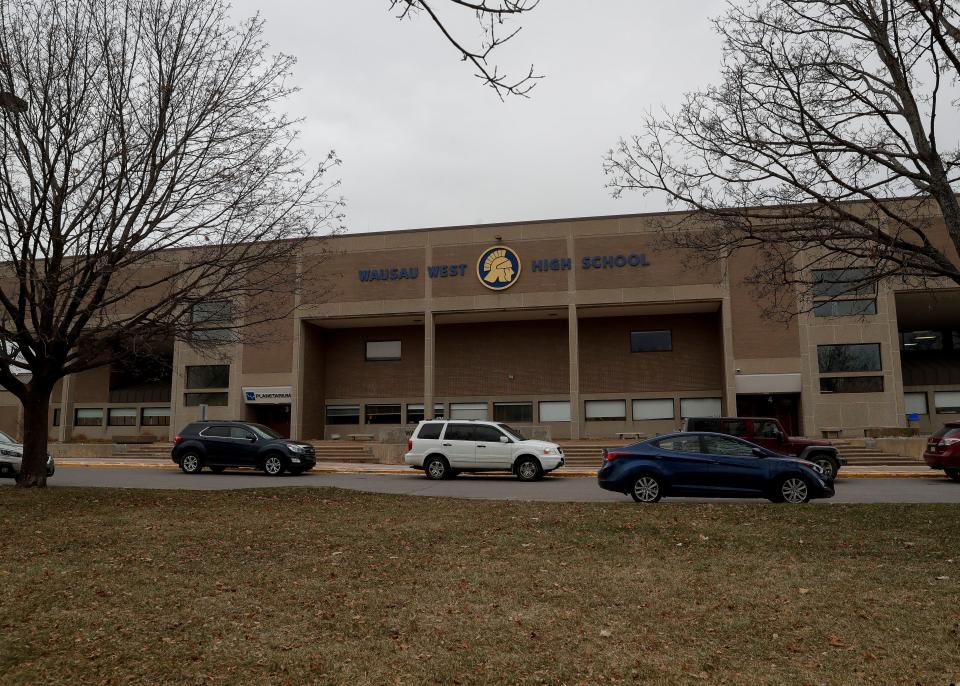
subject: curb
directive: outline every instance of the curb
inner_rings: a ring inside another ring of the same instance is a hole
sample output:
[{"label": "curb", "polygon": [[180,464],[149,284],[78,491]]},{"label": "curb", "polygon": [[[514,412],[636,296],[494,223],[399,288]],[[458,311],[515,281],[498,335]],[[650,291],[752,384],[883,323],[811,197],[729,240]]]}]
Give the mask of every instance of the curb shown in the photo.
[{"label": "curb", "polygon": [[[841,472],[837,479],[880,478],[928,478],[942,476],[935,469],[923,472],[913,471],[878,471],[847,473]],[[86,468],[143,468],[178,471],[177,467],[172,464],[140,463],[122,463],[112,464],[108,462],[72,462],[57,464],[57,468],[81,467]],[[311,470],[312,473],[389,475],[419,475],[419,470],[375,469],[352,469],[348,467],[329,467],[318,465]],[[561,472],[552,472],[549,476],[564,478],[596,478],[596,471],[590,470],[570,470]]]}]

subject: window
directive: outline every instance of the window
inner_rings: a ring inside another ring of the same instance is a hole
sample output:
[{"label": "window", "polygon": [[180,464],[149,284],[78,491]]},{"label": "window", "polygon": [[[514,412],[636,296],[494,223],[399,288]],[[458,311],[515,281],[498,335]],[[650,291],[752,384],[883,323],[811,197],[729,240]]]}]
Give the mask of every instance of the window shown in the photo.
[{"label": "window", "polygon": [[820,373],[839,372],[854,372],[881,371],[880,343],[876,343],[862,344],[823,345],[817,345],[819,369]]},{"label": "window", "polygon": [[205,437],[224,438],[231,438],[231,428],[227,426],[211,426],[201,431],[201,435]]},{"label": "window", "polygon": [[812,271],[812,292],[815,297],[826,297],[862,295],[872,295],[877,291],[875,282],[863,283],[872,278],[870,269],[861,268],[846,268],[844,269],[825,269]]},{"label": "window", "polygon": [[675,415],[674,410],[674,402],[672,398],[654,399],[633,400],[632,405],[632,417],[634,421],[642,420],[673,419]]},{"label": "window", "polygon": [[744,437],[748,437],[747,423],[743,420],[728,420],[721,423],[722,426],[721,433],[725,433],[733,436]]},{"label": "window", "polygon": [[745,457],[753,457],[753,446],[747,443],[730,438],[715,436],[703,436],[704,453],[715,455]]},{"label": "window", "polygon": [[859,377],[820,377],[820,393],[858,393],[883,392],[883,376],[861,376]]},{"label": "window", "polygon": [[676,452],[682,452],[699,453],[701,452],[699,436],[681,435],[663,439],[654,444],[661,449]]},{"label": "window", "polygon": [[834,317],[875,315],[877,312],[875,300],[857,299],[851,300],[835,300],[822,302],[815,304],[813,311],[816,317]]},{"label": "window", "polygon": [[229,388],[229,365],[201,365],[199,366],[186,366],[186,388],[190,389],[205,388]]},{"label": "window", "polygon": [[137,414],[136,408],[110,408],[108,411],[107,422],[108,426],[136,426]]},{"label": "window", "polygon": [[474,440],[474,435],[475,425],[458,423],[449,423],[444,434],[444,440],[451,440],[470,441]]},{"label": "window", "polygon": [[60,408],[53,408],[52,417],[52,426],[56,427],[60,426],[60,416],[61,411]]},{"label": "window", "polygon": [[141,426],[169,426],[170,422],[170,408],[143,408],[141,412]]},{"label": "window", "polygon": [[366,405],[364,409],[365,412],[366,424],[401,424],[401,405],[397,404],[391,404],[389,405]]},{"label": "window", "polygon": [[686,425],[686,431],[692,431],[707,432],[722,433],[723,431],[720,420],[715,418],[695,418],[689,420]]},{"label": "window", "polygon": [[490,443],[499,443],[501,438],[505,435],[495,427],[484,425],[479,425],[475,427],[475,440],[479,442]]},{"label": "window", "polygon": [[496,403],[493,404],[493,415],[494,421],[503,422],[533,422],[533,406],[532,402]]},{"label": "window", "polygon": [[228,393],[185,393],[185,405],[189,407],[198,406],[202,404],[210,406],[228,406]]},{"label": "window", "polygon": [[223,300],[196,303],[193,307],[191,313],[193,323],[212,323],[229,322],[232,318],[231,306],[229,301]]},{"label": "window", "polygon": [[672,332],[669,330],[657,330],[655,331],[635,331],[630,333],[630,339],[631,353],[668,351],[672,351]]},{"label": "window", "polygon": [[541,401],[539,404],[539,422],[567,422],[571,421],[570,412],[570,401]]},{"label": "window", "polygon": [[360,409],[359,405],[326,405],[325,422],[328,425],[354,425],[360,423]]},{"label": "window", "polygon": [[227,342],[237,342],[239,339],[237,333],[233,329],[217,328],[195,329],[191,334],[191,340],[198,342],[222,343]]},{"label": "window", "polygon": [[626,400],[586,400],[584,406],[585,410],[584,415],[586,421],[622,421],[626,419]]},{"label": "window", "polygon": [[102,426],[103,422],[103,408],[76,408],[74,426]]},{"label": "window", "polygon": [[488,409],[486,403],[450,403],[450,415],[451,419],[465,419],[486,420],[488,417]]},{"label": "window", "polygon": [[[407,404],[406,408],[407,412],[407,424],[415,424],[425,419],[424,414],[424,404]],[[434,418],[443,418],[445,415],[444,403],[435,403],[434,408]]]},{"label": "window", "polygon": [[444,426],[442,422],[429,422],[431,423],[426,423],[421,426],[418,433],[417,438],[421,439],[434,440],[439,439],[443,426]]},{"label": "window", "polygon": [[257,438],[253,433],[246,429],[239,427],[230,427],[230,438],[238,440],[251,442]]},{"label": "window", "polygon": [[366,342],[366,360],[371,361],[392,361],[401,360],[401,341],[396,340],[390,341],[370,341]]},{"label": "window", "polygon": [[720,398],[681,398],[680,403],[681,417],[719,417],[722,413],[722,404]]},{"label": "window", "polygon": [[928,414],[927,393],[905,393],[905,409],[907,415],[913,414],[924,415]]},{"label": "window", "polygon": [[769,421],[754,421],[754,434],[756,438],[777,439],[781,438],[781,432],[777,423]]},{"label": "window", "polygon": [[934,393],[935,407],[937,413],[960,413],[960,391],[943,391]]},{"label": "window", "polygon": [[933,350],[942,350],[944,346],[943,333],[938,331],[915,331],[911,332],[900,332],[900,338],[901,350],[906,351]]}]

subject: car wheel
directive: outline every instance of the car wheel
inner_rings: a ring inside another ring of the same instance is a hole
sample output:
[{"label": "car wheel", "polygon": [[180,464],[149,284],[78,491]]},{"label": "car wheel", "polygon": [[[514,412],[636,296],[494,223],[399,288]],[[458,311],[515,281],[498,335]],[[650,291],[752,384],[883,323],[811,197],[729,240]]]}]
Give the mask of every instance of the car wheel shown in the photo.
[{"label": "car wheel", "polygon": [[183,472],[187,474],[198,474],[202,469],[203,465],[200,457],[197,453],[189,452],[180,457],[180,467]]},{"label": "car wheel", "polygon": [[210,469],[213,473],[218,474],[220,474],[224,472],[225,468],[224,466],[211,466]]},{"label": "car wheel", "polygon": [[449,477],[451,471],[446,459],[440,456],[430,456],[424,465],[424,471],[427,478],[435,480],[441,480]]},{"label": "car wheel", "polygon": [[527,482],[535,481],[541,479],[543,475],[543,469],[538,459],[531,457],[523,457],[515,464],[515,474],[519,480]]},{"label": "car wheel", "polygon": [[811,458],[811,462],[821,467],[823,471],[823,476],[827,479],[835,478],[837,469],[832,459],[825,455],[816,455]]},{"label": "car wheel", "polygon": [[284,464],[283,460],[279,455],[271,454],[266,457],[263,464],[263,468],[266,474],[270,476],[279,476],[283,474],[284,470]]},{"label": "car wheel", "polygon": [[956,482],[960,482],[960,469],[945,469],[945,473],[948,478]]},{"label": "car wheel", "polygon": [[631,497],[638,503],[656,503],[663,497],[663,483],[656,477],[645,474],[636,479],[630,492]]},{"label": "car wheel", "polygon": [[793,504],[801,504],[810,501],[810,491],[806,480],[799,476],[788,476],[780,481],[777,491],[777,501]]}]

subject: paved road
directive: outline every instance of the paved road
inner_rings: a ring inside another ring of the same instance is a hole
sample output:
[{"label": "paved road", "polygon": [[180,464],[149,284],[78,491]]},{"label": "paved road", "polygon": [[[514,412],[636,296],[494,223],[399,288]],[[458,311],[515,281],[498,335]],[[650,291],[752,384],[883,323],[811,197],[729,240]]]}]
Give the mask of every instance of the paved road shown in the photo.
[{"label": "paved road", "polygon": [[[382,493],[463,498],[573,502],[632,502],[628,497],[600,490],[592,478],[549,477],[538,483],[521,483],[508,476],[463,475],[450,481],[429,481],[419,473],[399,474],[347,474],[309,473],[298,477],[286,476],[275,478],[252,472],[240,472],[217,475],[206,472],[196,476],[189,476],[170,468],[92,468],[59,466],[50,486],[75,486],[206,490],[276,487],[319,487],[326,486]],[[960,503],[960,485],[931,473],[931,478],[858,478],[837,480],[837,496],[827,503],[863,503],[886,502],[923,503]],[[692,499],[675,499],[680,502]]]}]

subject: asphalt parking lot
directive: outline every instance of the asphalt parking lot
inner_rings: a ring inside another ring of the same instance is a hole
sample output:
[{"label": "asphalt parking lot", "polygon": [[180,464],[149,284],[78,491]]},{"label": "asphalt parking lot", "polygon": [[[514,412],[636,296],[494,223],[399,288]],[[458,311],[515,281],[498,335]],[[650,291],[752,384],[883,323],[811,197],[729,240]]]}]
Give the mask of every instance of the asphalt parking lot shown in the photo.
[{"label": "asphalt parking lot", "polygon": [[[449,481],[430,481],[417,472],[390,474],[336,473],[310,473],[299,476],[269,477],[258,472],[240,470],[219,475],[207,472],[189,477],[175,468],[95,467],[60,466],[48,483],[52,487],[68,486],[200,490],[221,490],[276,487],[333,487],[380,493],[453,498],[563,502],[632,502],[629,497],[604,491],[589,477],[548,477],[536,483],[522,483],[507,475],[462,475]],[[820,503],[960,503],[960,484],[952,482],[933,471],[928,478],[862,478],[837,480],[835,498]],[[678,503],[695,499],[668,499]],[[737,502],[734,498],[722,501]]]}]

